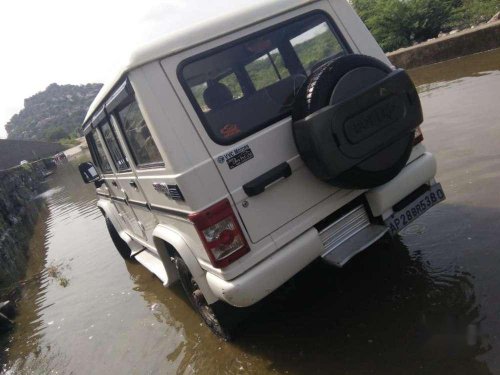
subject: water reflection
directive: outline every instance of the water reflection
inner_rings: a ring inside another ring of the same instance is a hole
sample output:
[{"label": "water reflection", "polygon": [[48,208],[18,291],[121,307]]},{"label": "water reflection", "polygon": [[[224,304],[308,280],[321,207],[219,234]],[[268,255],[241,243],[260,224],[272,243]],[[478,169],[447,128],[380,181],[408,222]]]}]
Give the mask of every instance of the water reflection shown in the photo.
[{"label": "water reflection", "polygon": [[478,77],[500,70],[500,48],[497,49],[464,57],[410,70],[410,75],[421,93],[449,86],[452,81],[458,80],[464,77]]},{"label": "water reflection", "polygon": [[487,337],[481,331],[481,316],[475,295],[472,274],[458,270],[452,273],[431,266],[418,251],[411,255],[409,249],[399,240],[385,239],[341,271],[317,262],[251,311],[251,316],[246,319],[239,338],[233,345],[220,342],[209,335],[188,307],[180,288],[174,288],[173,293],[168,292],[139,265],[125,263],[135,285],[134,290],[140,292],[158,322],[174,327],[178,335],[183,338],[164,360],[177,363],[176,372],[192,371],[196,373],[237,373],[240,369],[253,373],[273,372],[296,373],[368,372],[376,368],[378,373],[396,372],[413,373],[442,373],[444,367],[456,373],[489,374],[488,367],[475,358],[491,349]]}]

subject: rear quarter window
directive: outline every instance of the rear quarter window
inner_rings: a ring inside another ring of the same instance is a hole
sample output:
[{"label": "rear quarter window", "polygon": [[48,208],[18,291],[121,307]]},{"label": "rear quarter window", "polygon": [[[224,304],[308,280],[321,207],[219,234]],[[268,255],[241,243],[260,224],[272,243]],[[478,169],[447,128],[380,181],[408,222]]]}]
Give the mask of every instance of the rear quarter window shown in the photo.
[{"label": "rear quarter window", "polygon": [[87,135],[87,140],[90,144],[89,146],[91,153],[94,157],[96,163],[102,174],[107,174],[112,173],[112,169],[110,164],[104,151],[103,145],[100,139],[97,135],[95,130]]},{"label": "rear quarter window", "polygon": [[141,112],[136,100],[134,99],[127,105],[113,114],[117,117],[136,164],[139,167],[158,166],[163,165],[163,161],[155,142],[152,137],[150,132]]},{"label": "rear quarter window", "polygon": [[191,58],[182,63],[178,70],[179,78],[201,121],[212,140],[219,144],[226,145],[234,143],[264,128],[277,121],[290,115],[294,97],[298,90],[312,72],[329,60],[351,52],[330,17],[325,13],[317,11],[292,20]]}]

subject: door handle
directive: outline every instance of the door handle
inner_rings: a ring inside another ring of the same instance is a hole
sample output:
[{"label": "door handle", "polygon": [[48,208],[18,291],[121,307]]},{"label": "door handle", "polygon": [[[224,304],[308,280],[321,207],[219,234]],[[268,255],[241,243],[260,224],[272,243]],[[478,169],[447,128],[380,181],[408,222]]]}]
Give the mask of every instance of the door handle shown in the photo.
[{"label": "door handle", "polygon": [[117,187],[118,186],[116,181],[112,180],[114,181],[111,181],[111,184],[115,187]]},{"label": "door handle", "polygon": [[138,188],[137,183],[135,181],[131,180],[130,182],[129,180],[129,185],[135,189],[137,190]]},{"label": "door handle", "polygon": [[243,184],[243,189],[246,194],[250,197],[258,195],[265,191],[266,187],[278,180],[282,178],[287,178],[292,175],[292,171],[290,165],[286,162],[285,162],[272,169],[244,185]]},{"label": "door handle", "polygon": [[123,193],[125,203],[128,205],[129,205],[129,198],[125,190],[123,189],[121,189],[122,195]]}]

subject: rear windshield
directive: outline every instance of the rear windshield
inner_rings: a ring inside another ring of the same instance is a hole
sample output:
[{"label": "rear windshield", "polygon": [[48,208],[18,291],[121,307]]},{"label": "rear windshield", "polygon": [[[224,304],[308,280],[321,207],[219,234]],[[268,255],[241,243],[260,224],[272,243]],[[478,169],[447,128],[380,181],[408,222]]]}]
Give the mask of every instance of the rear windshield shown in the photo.
[{"label": "rear windshield", "polygon": [[289,115],[295,95],[309,74],[326,62],[347,53],[346,48],[329,17],[322,13],[316,13],[265,31],[197,57],[182,65],[180,72],[180,78],[200,117],[207,131],[213,140],[220,144],[231,144]]}]

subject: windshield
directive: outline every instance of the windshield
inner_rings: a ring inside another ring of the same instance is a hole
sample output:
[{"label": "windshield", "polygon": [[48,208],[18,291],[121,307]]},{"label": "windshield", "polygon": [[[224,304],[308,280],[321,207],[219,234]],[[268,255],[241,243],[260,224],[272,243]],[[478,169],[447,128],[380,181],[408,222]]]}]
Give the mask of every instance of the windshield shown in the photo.
[{"label": "windshield", "polygon": [[330,18],[324,14],[317,13],[282,25],[270,31],[260,32],[239,42],[228,45],[192,60],[181,68],[181,79],[207,131],[213,140],[220,144],[231,144],[289,115],[295,95],[310,73],[329,60],[347,53],[344,44],[339,38]]}]

